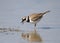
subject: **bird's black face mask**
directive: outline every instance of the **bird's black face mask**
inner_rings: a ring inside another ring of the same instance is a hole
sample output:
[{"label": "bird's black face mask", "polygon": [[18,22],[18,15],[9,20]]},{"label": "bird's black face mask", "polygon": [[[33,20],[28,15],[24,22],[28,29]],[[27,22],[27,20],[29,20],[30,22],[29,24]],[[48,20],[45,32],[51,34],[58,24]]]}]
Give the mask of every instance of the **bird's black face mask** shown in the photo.
[{"label": "bird's black face mask", "polygon": [[26,19],[27,18],[22,18],[22,22],[21,20],[22,24]]}]

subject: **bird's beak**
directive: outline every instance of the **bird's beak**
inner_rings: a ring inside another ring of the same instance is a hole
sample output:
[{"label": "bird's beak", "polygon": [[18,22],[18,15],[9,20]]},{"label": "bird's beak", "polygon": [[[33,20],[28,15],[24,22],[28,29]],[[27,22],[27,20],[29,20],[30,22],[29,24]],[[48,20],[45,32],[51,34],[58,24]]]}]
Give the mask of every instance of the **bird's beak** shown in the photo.
[{"label": "bird's beak", "polygon": [[24,24],[23,20],[22,19],[21,23]]}]

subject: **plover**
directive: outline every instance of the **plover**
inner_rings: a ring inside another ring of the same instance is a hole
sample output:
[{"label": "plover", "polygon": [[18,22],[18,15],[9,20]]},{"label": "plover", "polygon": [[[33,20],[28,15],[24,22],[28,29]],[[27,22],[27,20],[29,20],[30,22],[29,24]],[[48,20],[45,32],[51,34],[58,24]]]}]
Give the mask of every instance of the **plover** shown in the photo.
[{"label": "plover", "polygon": [[36,24],[40,21],[44,14],[48,13],[49,12],[51,11],[46,11],[42,13],[34,13],[28,16],[25,16],[23,17],[21,22],[24,23],[25,21],[29,23],[33,23],[36,28]]}]

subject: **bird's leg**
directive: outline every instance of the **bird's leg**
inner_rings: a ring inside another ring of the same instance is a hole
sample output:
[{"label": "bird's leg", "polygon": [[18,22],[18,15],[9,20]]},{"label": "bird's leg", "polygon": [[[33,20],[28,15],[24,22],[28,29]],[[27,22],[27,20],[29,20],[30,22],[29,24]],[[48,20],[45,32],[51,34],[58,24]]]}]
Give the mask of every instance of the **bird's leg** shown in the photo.
[{"label": "bird's leg", "polygon": [[35,26],[36,28],[36,23]]},{"label": "bird's leg", "polygon": [[36,24],[34,24],[34,30],[36,33]]}]

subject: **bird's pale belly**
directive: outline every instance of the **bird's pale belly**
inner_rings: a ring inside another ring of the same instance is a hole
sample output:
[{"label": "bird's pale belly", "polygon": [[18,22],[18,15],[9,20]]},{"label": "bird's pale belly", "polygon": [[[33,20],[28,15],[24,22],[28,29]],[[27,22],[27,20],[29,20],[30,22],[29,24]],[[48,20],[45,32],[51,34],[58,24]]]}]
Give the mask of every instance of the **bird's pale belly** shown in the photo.
[{"label": "bird's pale belly", "polygon": [[36,21],[29,20],[31,21],[29,22],[34,24],[39,22],[40,20],[40,19]]}]

